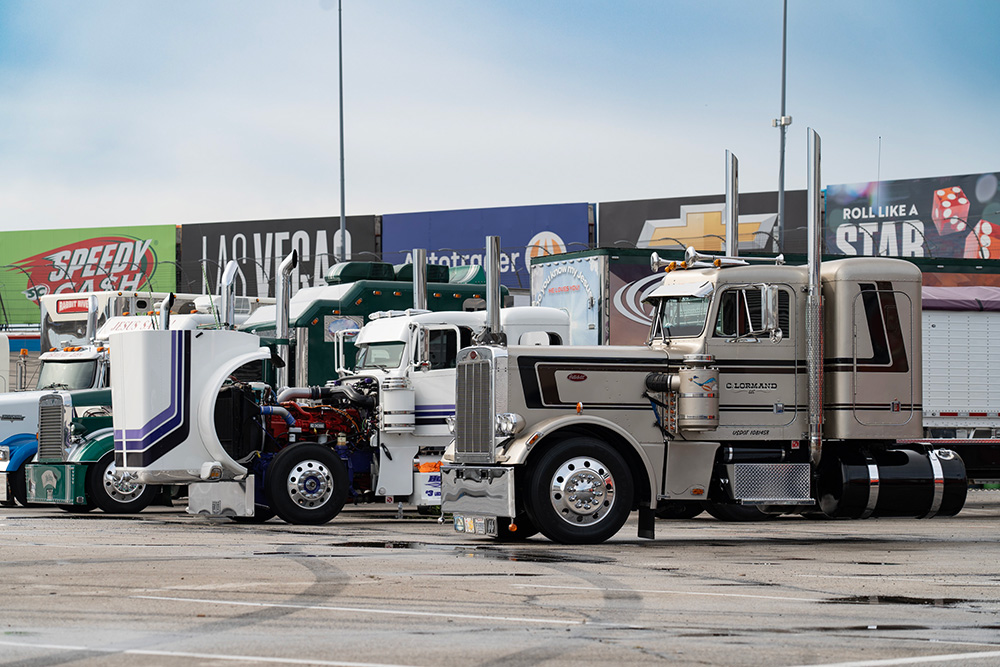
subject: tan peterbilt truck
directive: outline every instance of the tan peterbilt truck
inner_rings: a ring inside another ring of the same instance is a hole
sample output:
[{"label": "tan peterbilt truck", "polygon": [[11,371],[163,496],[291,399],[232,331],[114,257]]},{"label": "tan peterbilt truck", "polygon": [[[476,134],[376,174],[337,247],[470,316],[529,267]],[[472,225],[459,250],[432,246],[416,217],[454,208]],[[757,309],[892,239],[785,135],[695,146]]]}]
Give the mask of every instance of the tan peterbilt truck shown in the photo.
[{"label": "tan peterbilt truck", "polygon": [[599,543],[618,533],[633,510],[639,510],[639,536],[653,538],[656,508],[678,503],[709,503],[718,510],[755,506],[771,512],[817,512],[833,517],[905,516],[922,517],[955,515],[963,507],[968,483],[963,462],[953,451],[911,441],[922,438],[921,391],[920,271],[902,259],[856,258],[820,263],[819,137],[810,131],[809,265],[755,264],[733,257],[711,258],[689,249],[685,262],[664,264],[654,255],[654,270],[664,269],[663,282],[646,297],[656,310],[646,346],[529,347],[494,344],[466,348],[459,353],[456,395],[455,443],[446,451],[442,468],[442,510],[453,514],[456,531],[516,540],[538,532],[559,543]]}]

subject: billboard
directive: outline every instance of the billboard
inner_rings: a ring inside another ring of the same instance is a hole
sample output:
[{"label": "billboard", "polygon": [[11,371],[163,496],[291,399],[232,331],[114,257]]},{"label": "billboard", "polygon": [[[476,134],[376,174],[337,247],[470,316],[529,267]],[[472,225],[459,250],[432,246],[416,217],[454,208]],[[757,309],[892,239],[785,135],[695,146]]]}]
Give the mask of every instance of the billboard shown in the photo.
[{"label": "billboard", "polygon": [[[340,217],[335,217],[308,218],[185,224],[182,229],[181,246],[181,291],[217,293],[223,269],[229,260],[236,260],[239,268],[236,283],[237,294],[248,296],[274,296],[274,281],[281,262],[293,250],[298,250],[298,264],[289,277],[293,294],[301,288],[325,284],[323,279],[329,267],[337,262],[340,251]],[[376,239],[377,216],[346,216],[346,256],[348,260],[378,261]]]},{"label": "billboard", "polygon": [[3,271],[2,303],[7,324],[39,324],[38,298],[46,294],[111,290],[136,290],[175,291],[176,227],[172,225],[145,226],[16,231],[0,233],[0,267]]},{"label": "billboard", "polygon": [[590,244],[590,231],[593,221],[593,205],[585,203],[527,206],[382,215],[382,250],[385,261],[398,264],[408,262],[413,249],[427,249],[427,263],[450,266],[483,264],[487,236],[500,236],[501,250],[500,267],[502,284],[510,288],[530,289],[530,260],[535,256],[559,254],[568,250],[588,248]]},{"label": "billboard", "polygon": [[828,254],[967,259],[1000,259],[1000,196],[998,192],[998,173],[981,174],[826,186],[825,207],[825,250]]},{"label": "billboard", "polygon": [[[720,252],[724,250],[725,228],[725,194],[694,197],[655,199],[599,203],[598,247],[670,248],[679,249],[690,245],[703,252]],[[775,250],[778,192],[742,193],[738,197],[739,213],[739,251],[770,251]],[[782,252],[804,252],[806,247],[806,190],[785,191],[785,236],[777,242]]]}]

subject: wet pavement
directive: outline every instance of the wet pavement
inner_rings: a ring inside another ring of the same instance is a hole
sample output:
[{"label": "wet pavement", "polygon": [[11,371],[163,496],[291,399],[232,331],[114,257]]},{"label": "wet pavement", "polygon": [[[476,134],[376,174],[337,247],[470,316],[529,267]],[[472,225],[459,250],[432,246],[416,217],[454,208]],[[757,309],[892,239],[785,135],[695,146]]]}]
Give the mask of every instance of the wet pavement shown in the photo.
[{"label": "wet pavement", "polygon": [[638,540],[634,519],[612,540],[600,546],[561,546],[540,537],[506,545],[454,533],[449,524],[383,506],[350,507],[326,527],[289,526],[275,519],[259,526],[185,515],[182,508],[151,508],[139,516],[72,515],[48,508],[0,508],[0,551],[5,583],[1,593],[0,665],[205,665],[248,664],[345,665],[533,665],[544,664],[811,665],[1000,664],[1000,492],[974,491],[959,517],[930,520],[824,521],[795,517],[750,524],[722,523],[705,515],[689,521],[658,521],[656,541]]}]

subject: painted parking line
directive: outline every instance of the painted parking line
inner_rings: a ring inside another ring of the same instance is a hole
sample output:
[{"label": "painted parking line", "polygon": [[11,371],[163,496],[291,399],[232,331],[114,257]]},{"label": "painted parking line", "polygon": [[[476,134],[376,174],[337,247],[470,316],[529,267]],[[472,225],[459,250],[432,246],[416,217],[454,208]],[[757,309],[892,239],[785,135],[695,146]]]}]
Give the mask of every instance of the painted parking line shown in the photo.
[{"label": "painted parking line", "polygon": [[60,651],[91,652],[106,654],[121,654],[156,657],[168,657],[217,660],[252,663],[290,664],[295,665],[320,665],[326,667],[414,667],[407,665],[398,665],[379,663],[336,661],[317,659],[300,659],[243,655],[154,650],[126,649],[119,649],[103,647],[91,647],[78,645],[41,644],[0,640],[0,645],[13,647],[37,649],[51,651],[56,650]]},{"label": "painted parking line", "polygon": [[802,667],[886,667],[894,665],[909,665],[925,663],[953,662],[967,660],[974,660],[1000,658],[1000,651],[989,651],[985,652],[964,653],[941,655],[932,655],[904,658],[873,660],[833,663],[828,663],[817,665],[799,666]]}]

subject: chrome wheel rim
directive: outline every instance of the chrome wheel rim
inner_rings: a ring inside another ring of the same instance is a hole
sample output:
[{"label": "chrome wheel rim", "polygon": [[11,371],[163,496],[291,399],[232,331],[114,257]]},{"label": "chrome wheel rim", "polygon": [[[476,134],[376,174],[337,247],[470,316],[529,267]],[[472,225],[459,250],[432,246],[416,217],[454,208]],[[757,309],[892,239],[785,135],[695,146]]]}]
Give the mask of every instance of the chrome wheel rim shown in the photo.
[{"label": "chrome wheel rim", "polygon": [[297,506],[306,509],[315,509],[320,507],[330,500],[334,484],[333,475],[327,466],[318,461],[309,459],[298,462],[288,474],[286,488],[290,498]]},{"label": "chrome wheel rim", "polygon": [[563,463],[554,473],[549,488],[550,501],[557,514],[566,522],[573,525],[593,525],[603,520],[613,508],[615,500],[615,485],[610,470],[600,461],[591,457],[575,457]]},{"label": "chrome wheel rim", "polygon": [[141,495],[145,488],[144,484],[124,480],[115,476],[116,470],[116,465],[113,460],[107,467],[104,472],[103,479],[103,486],[106,493],[112,500],[121,503],[128,503],[134,501]]}]

